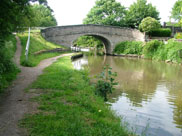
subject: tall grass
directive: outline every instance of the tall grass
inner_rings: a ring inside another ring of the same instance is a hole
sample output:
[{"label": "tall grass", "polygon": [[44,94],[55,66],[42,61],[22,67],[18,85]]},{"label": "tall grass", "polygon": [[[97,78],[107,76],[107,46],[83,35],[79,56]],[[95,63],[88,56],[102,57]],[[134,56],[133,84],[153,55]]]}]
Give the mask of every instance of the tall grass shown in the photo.
[{"label": "tall grass", "polygon": [[2,44],[4,44],[0,46],[0,93],[2,93],[4,89],[8,87],[13,79],[15,79],[17,74],[19,71],[15,64],[13,63],[13,59],[16,49],[16,39],[14,35],[11,35],[6,38],[4,43],[0,43]]},{"label": "tall grass", "polygon": [[114,50],[114,53],[121,54],[136,54],[141,55],[142,51],[142,42],[134,41],[126,41],[122,42],[119,42],[121,43],[117,44]]},{"label": "tall grass", "polygon": [[145,56],[145,58],[149,58],[157,60],[162,60],[166,61],[165,60],[177,63],[182,63],[182,42],[175,41],[175,39],[171,39],[169,40],[168,40],[167,44],[164,44],[163,42],[155,40],[151,41],[147,43],[146,44],[144,47],[143,51]]},{"label": "tall grass", "polygon": [[121,54],[133,54],[144,55],[145,58],[149,59],[167,61],[178,63],[182,63],[182,42],[179,42],[174,39],[169,39],[166,44],[164,42],[156,40],[154,40],[144,43],[140,42],[136,42],[128,41],[122,42],[116,45],[115,50],[114,48],[114,53]]},{"label": "tall grass", "polygon": [[149,42],[148,42],[144,45],[143,52],[144,56],[147,58],[148,58],[152,59],[153,57],[158,55],[158,49],[163,49],[160,47],[164,45],[164,43],[162,42],[157,40],[153,40]]},{"label": "tall grass", "polygon": [[37,66],[40,62],[41,60],[56,56],[60,55],[60,53],[55,53],[57,52],[51,53],[47,53],[36,55],[35,54],[36,52],[44,50],[48,50],[56,48],[62,48],[62,46],[46,41],[41,35],[40,32],[40,30],[35,30],[31,32],[29,51],[28,57],[28,61],[26,61],[25,52],[26,44],[28,36],[28,32],[26,32],[18,34],[21,40],[21,44],[23,48],[22,47],[22,51],[21,60],[20,58],[21,65],[26,66],[32,67]]}]

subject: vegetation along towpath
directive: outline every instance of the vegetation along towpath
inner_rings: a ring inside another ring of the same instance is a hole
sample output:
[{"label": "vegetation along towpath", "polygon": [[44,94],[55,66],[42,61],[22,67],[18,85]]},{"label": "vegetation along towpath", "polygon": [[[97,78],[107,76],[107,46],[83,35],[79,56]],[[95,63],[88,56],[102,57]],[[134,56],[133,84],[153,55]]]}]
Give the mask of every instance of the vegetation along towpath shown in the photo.
[{"label": "vegetation along towpath", "polygon": [[7,93],[6,93],[4,98],[1,98],[0,105],[0,136],[16,136],[23,135],[22,131],[19,129],[17,125],[19,120],[22,118],[24,114],[36,108],[36,106],[31,104],[28,100],[32,97],[31,94],[25,92],[24,90],[41,74],[43,69],[51,64],[61,57],[71,55],[69,54],[65,54],[51,58],[41,61],[41,63],[36,67],[30,68],[32,67],[24,67],[20,66],[21,46],[21,45],[20,41],[18,37],[16,37],[17,41],[17,48],[15,56],[15,62],[20,69],[21,69],[21,73],[17,76],[17,78],[8,89]]}]

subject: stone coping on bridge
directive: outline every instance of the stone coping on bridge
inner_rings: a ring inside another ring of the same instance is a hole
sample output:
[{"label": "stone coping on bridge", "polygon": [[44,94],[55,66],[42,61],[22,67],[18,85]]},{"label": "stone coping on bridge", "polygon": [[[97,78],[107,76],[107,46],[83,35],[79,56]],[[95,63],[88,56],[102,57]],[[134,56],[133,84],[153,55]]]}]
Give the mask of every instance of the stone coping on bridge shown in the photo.
[{"label": "stone coping on bridge", "polygon": [[106,27],[114,28],[121,29],[125,29],[138,31],[141,32],[137,29],[127,27],[123,27],[117,26],[107,25],[93,24],[78,24],[76,25],[70,25],[56,26],[48,27],[44,29],[41,30],[43,30],[55,28],[60,28],[58,27],[63,28],[67,28],[68,26],[68,28],[72,27],[76,27],[87,26],[93,26]]}]

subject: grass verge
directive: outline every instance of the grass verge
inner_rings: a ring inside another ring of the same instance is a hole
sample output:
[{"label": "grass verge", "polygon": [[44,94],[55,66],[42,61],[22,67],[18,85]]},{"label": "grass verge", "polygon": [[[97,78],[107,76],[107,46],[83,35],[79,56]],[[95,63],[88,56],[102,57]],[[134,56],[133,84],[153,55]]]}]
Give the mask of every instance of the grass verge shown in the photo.
[{"label": "grass verge", "polygon": [[89,84],[88,72],[84,71],[78,71],[73,68],[71,62],[70,57],[63,57],[53,64],[45,69],[43,74],[32,84],[31,88],[36,89],[42,89],[42,94],[33,99],[39,103],[39,113],[27,115],[20,123],[22,127],[28,128],[29,134],[32,136],[128,136],[129,132],[127,130],[125,126],[121,126],[121,122],[120,118],[116,117],[109,108],[107,104],[104,103],[103,98],[99,97],[94,94],[94,87]]},{"label": "grass verge", "polygon": [[20,60],[21,65],[26,66],[32,67],[37,66],[40,62],[41,60],[49,58],[60,55],[61,53],[56,52],[52,53],[46,53],[35,55],[34,53],[38,52],[38,51],[54,49],[55,48],[64,48],[61,46],[47,41],[41,36],[40,31],[41,30],[36,30],[35,32],[33,29],[30,35],[30,43],[29,50],[28,61],[26,61],[25,54],[26,43],[27,41],[28,36],[28,32],[25,32],[17,35],[19,36],[21,40],[21,44],[23,48],[22,49],[22,54]]},{"label": "grass verge", "polygon": [[0,60],[1,58],[0,63],[0,93],[2,93],[5,88],[7,88],[16,77],[16,76],[19,71],[19,70],[13,62],[12,60],[16,51],[16,39],[14,35],[10,35],[10,37],[9,35],[5,41],[4,46],[3,45],[0,49]]},{"label": "grass verge", "polygon": [[159,60],[176,63],[182,63],[182,42],[179,42],[174,39],[169,39],[166,44],[164,42],[157,40],[153,40],[145,43],[132,41],[128,41],[122,42],[116,45],[115,50],[114,48],[114,53],[121,54],[132,54],[143,55],[144,57],[145,58],[155,60]]},{"label": "grass verge", "polygon": [[142,51],[142,47],[143,49],[142,44],[144,43],[137,41],[124,41],[119,43],[118,43],[115,48],[113,52],[119,54],[136,54],[141,55]]},{"label": "grass verge", "polygon": [[182,63],[182,42],[175,41],[175,39],[171,39],[169,40],[168,40],[167,44],[165,44],[161,41],[155,40],[153,40],[147,43],[146,44],[143,49],[143,51],[145,58],[147,58],[155,60],[161,60],[171,62],[178,63]]}]

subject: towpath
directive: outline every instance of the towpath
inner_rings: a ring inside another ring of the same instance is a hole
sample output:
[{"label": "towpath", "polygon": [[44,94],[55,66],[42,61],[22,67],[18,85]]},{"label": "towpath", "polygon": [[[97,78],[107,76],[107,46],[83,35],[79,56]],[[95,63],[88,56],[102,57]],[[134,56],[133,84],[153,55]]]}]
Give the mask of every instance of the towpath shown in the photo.
[{"label": "towpath", "polygon": [[26,134],[18,126],[18,121],[23,118],[24,114],[29,112],[31,108],[32,110],[35,109],[35,106],[31,104],[32,103],[28,100],[33,96],[29,93],[26,93],[25,90],[38,76],[42,74],[43,69],[50,65],[54,62],[59,58],[64,56],[68,56],[71,54],[65,54],[51,58],[41,61],[39,65],[36,67],[22,67],[20,64],[21,48],[21,44],[20,39],[16,36],[17,42],[17,49],[15,55],[15,60],[14,60],[17,65],[21,70],[22,71],[18,74],[17,78],[12,84],[6,91],[5,95],[1,98],[0,103],[0,136],[22,136]]}]

